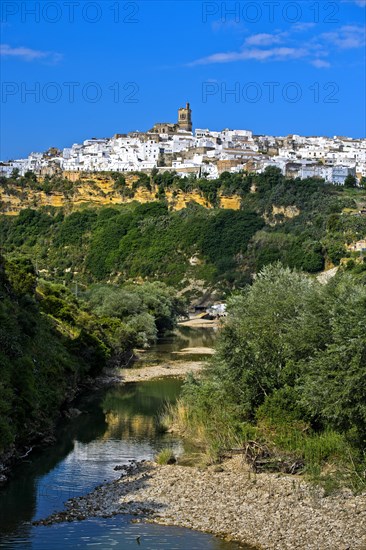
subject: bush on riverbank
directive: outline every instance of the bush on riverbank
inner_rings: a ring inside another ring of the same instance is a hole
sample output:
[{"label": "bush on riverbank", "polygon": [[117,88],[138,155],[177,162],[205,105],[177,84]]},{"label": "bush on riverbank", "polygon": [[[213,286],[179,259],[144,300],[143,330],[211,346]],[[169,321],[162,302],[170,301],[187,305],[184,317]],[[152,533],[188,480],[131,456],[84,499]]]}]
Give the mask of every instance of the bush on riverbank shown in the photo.
[{"label": "bush on riverbank", "polygon": [[175,290],[162,283],[156,281],[137,285],[127,284],[122,286],[110,285],[93,285],[84,295],[85,300],[97,315],[103,317],[112,317],[123,321],[135,335],[135,346],[144,347],[155,341],[158,335],[173,330],[176,325],[178,317],[186,313],[186,305],[184,300],[177,297]]},{"label": "bush on riverbank", "polygon": [[165,448],[159,452],[155,458],[156,463],[160,465],[164,465],[173,464],[177,461],[172,450],[173,449]]},{"label": "bush on riverbank", "polygon": [[305,275],[277,265],[265,268],[258,276],[253,285],[231,299],[229,306],[229,315],[219,337],[216,355],[200,380],[190,377],[185,384],[176,417],[191,434],[199,431],[216,453],[232,447],[244,446],[247,441],[254,440],[267,445],[274,457],[288,452],[305,463],[305,471],[320,482],[326,470],[353,487],[364,484],[365,471],[366,407],[366,287],[348,276],[339,277],[324,286]]}]

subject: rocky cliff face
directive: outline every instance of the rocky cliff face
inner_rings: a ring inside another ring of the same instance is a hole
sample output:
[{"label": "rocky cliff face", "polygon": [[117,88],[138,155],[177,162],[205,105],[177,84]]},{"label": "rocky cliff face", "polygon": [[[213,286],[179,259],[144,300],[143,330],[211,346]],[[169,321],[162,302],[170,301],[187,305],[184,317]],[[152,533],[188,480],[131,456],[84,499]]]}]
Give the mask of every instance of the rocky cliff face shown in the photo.
[{"label": "rocky cliff face", "polygon": [[299,208],[295,205],[291,206],[278,206],[272,205],[272,211],[266,212],[263,216],[266,223],[271,226],[275,226],[281,224],[290,219],[297,217],[301,212]]},{"label": "rocky cliff face", "polygon": [[[106,174],[93,174],[74,172],[64,172],[63,177],[73,183],[70,189],[52,190],[48,192],[31,188],[11,185],[7,188],[0,188],[0,206],[1,212],[7,215],[17,215],[24,208],[38,208],[44,206],[62,207],[69,211],[77,210],[84,205],[95,206],[102,206],[124,204],[134,201],[142,203],[151,202],[157,200],[156,196],[158,189],[153,186],[151,190],[140,186],[134,189],[133,185],[138,179],[138,175],[125,175],[126,185],[125,190],[118,189],[113,178]],[[212,207],[200,192],[194,191],[186,193],[179,191],[175,192],[167,190],[166,198],[170,207],[175,210],[179,210],[185,208],[189,202],[195,202],[207,208]],[[220,208],[239,210],[240,206],[240,199],[238,195],[220,197]]]}]

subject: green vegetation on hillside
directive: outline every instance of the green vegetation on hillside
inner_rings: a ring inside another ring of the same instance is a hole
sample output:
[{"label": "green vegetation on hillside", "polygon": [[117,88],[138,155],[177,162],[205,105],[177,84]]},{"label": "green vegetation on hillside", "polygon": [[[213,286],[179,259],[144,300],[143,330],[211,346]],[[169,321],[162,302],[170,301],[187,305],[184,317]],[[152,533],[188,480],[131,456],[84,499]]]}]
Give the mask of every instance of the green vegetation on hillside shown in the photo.
[{"label": "green vegetation on hillside", "polygon": [[[20,266],[13,262],[7,265],[8,274],[5,273],[4,260],[0,258],[0,343],[0,363],[1,367],[0,396],[0,453],[4,451],[14,442],[19,446],[40,437],[42,433],[47,433],[58,414],[59,408],[69,393],[73,392],[80,377],[88,374],[92,367],[89,361],[90,355],[101,352],[100,346],[84,348],[84,342],[77,338],[73,339],[58,329],[57,322],[42,314],[34,293],[36,277],[32,266],[22,261]],[[74,353],[74,344],[76,344],[80,353]],[[88,355],[85,362],[82,357],[87,351]]]},{"label": "green vegetation on hillside", "polygon": [[[159,201],[145,204],[132,203],[121,206],[94,208],[87,207],[67,215],[62,210],[49,207],[38,210],[24,210],[15,218],[3,217],[0,222],[0,241],[6,254],[11,257],[15,250],[33,259],[44,277],[69,284],[78,282],[87,285],[94,282],[136,280],[143,279],[164,281],[175,286],[184,286],[189,279],[200,279],[209,284],[221,284],[225,287],[242,287],[249,281],[252,274],[268,264],[279,260],[283,265],[313,273],[321,271],[326,264],[338,265],[341,259],[350,255],[345,246],[366,236],[366,216],[355,215],[366,199],[363,189],[347,189],[329,185],[318,179],[294,180],[284,178],[277,168],[268,168],[263,174],[235,174],[223,173],[218,180],[179,178],[172,173],[152,174],[152,182],[160,188]],[[242,210],[206,209],[193,203],[181,211],[170,211],[164,198],[166,189],[188,191],[197,190],[215,206],[218,193],[241,195]],[[148,176],[141,174],[135,186],[151,184]],[[125,186],[124,176],[116,174],[115,185]],[[198,260],[191,262],[192,256]]]},{"label": "green vegetation on hillside", "polygon": [[[0,225],[0,235],[6,252],[11,255],[12,251],[21,249],[22,253],[36,259],[38,270],[45,270],[49,277],[68,282],[76,280],[85,284],[104,281],[114,278],[121,280],[144,278],[163,281],[176,285],[190,272],[198,278],[212,280],[240,277],[239,271],[235,271],[240,262],[234,256],[245,254],[249,240],[265,223],[253,210],[234,211],[218,210],[210,211],[196,205],[178,212],[169,212],[163,201],[141,205],[136,204],[120,207],[82,210],[65,217],[62,212],[25,210],[15,219],[3,218]],[[194,268],[190,268],[189,258],[197,254],[202,262]],[[74,272],[78,272],[78,276],[73,276]]]},{"label": "green vegetation on hillside", "polygon": [[24,258],[7,260],[0,258],[0,455],[14,443],[18,448],[33,441],[38,442],[52,427],[59,414],[60,408],[72,398],[80,385],[100,373],[105,365],[123,365],[131,356],[132,349],[136,346],[146,346],[155,340],[158,334],[174,327],[176,316],[182,312],[182,303],[176,299],[174,292],[163,284],[153,283],[136,287],[116,288],[111,285],[92,288],[78,300],[67,287],[42,280],[38,281],[32,263]]}]

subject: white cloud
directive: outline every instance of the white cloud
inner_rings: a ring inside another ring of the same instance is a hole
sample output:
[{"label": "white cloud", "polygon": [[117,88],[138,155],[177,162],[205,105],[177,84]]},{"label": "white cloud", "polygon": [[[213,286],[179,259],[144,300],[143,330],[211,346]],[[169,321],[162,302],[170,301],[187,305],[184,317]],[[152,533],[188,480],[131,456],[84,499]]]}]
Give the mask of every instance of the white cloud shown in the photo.
[{"label": "white cloud", "polygon": [[360,7],[366,7],[366,0],[340,0],[344,3],[354,4]]},{"label": "white cloud", "polygon": [[292,24],[291,31],[296,32],[303,32],[308,30],[312,28],[317,24],[313,22],[298,22],[293,25]]},{"label": "white cloud", "polygon": [[59,61],[62,57],[62,55],[55,52],[42,51],[29,48],[25,47],[13,47],[7,44],[0,44],[0,56],[5,57],[11,57],[21,59],[26,61],[43,60],[47,60],[53,62]]},{"label": "white cloud", "polygon": [[331,63],[326,58],[335,50],[349,50],[364,47],[366,42],[365,37],[365,29],[359,25],[344,25],[329,32],[317,34],[299,39],[299,32],[306,31],[313,27],[314,23],[300,23],[292,26],[289,31],[283,32],[279,29],[272,33],[259,33],[248,36],[241,48],[236,51],[220,52],[201,58],[189,63],[189,66],[234,62],[250,60],[265,61],[281,61],[301,59],[319,69],[330,67]]},{"label": "white cloud", "polygon": [[256,48],[248,49],[244,49],[238,52],[226,52],[218,53],[202,58],[190,63],[190,66],[218,63],[225,63],[246,60],[254,60],[261,61],[272,60],[276,61],[293,59],[297,59],[306,56],[307,52],[305,49],[299,48],[278,47],[270,49],[260,49]]},{"label": "white cloud", "polygon": [[318,59],[311,60],[310,63],[317,68],[328,68],[331,66],[329,62],[322,59],[316,58]]},{"label": "white cloud", "polygon": [[284,35],[280,34],[259,33],[259,34],[252,35],[246,38],[245,44],[249,46],[268,46],[281,43],[284,39]]},{"label": "white cloud", "polygon": [[366,43],[365,29],[361,26],[353,25],[348,25],[340,28],[332,32],[326,33],[321,34],[320,37],[334,45],[340,49],[351,49],[355,48],[364,47]]}]

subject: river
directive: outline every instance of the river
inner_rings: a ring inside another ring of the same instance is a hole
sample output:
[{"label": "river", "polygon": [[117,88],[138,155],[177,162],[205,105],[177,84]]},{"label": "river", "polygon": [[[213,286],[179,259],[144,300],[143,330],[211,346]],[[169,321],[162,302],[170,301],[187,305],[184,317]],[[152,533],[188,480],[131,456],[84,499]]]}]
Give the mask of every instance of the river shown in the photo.
[{"label": "river", "polygon": [[[174,402],[179,394],[182,382],[177,379],[162,379],[123,385],[98,391],[82,398],[74,405],[83,412],[75,419],[61,422],[57,429],[57,444],[42,451],[32,453],[15,470],[11,480],[0,492],[0,548],[43,550],[82,548],[121,549],[125,550],[141,548],[145,550],[237,550],[240,546],[216,538],[210,535],[182,528],[131,522],[131,516],[120,515],[110,518],[97,518],[79,522],[59,524],[48,526],[32,526],[31,522],[63,509],[63,504],[68,498],[87,493],[101,483],[118,478],[121,474],[113,468],[133,460],[151,459],[164,447],[171,447],[178,454],[183,451],[184,444],[179,438],[170,434],[162,434],[157,430],[155,419],[167,402]],[[211,347],[215,338],[214,330],[180,327],[175,335],[161,340],[142,357],[142,366],[176,360],[175,352],[184,348]]]}]

